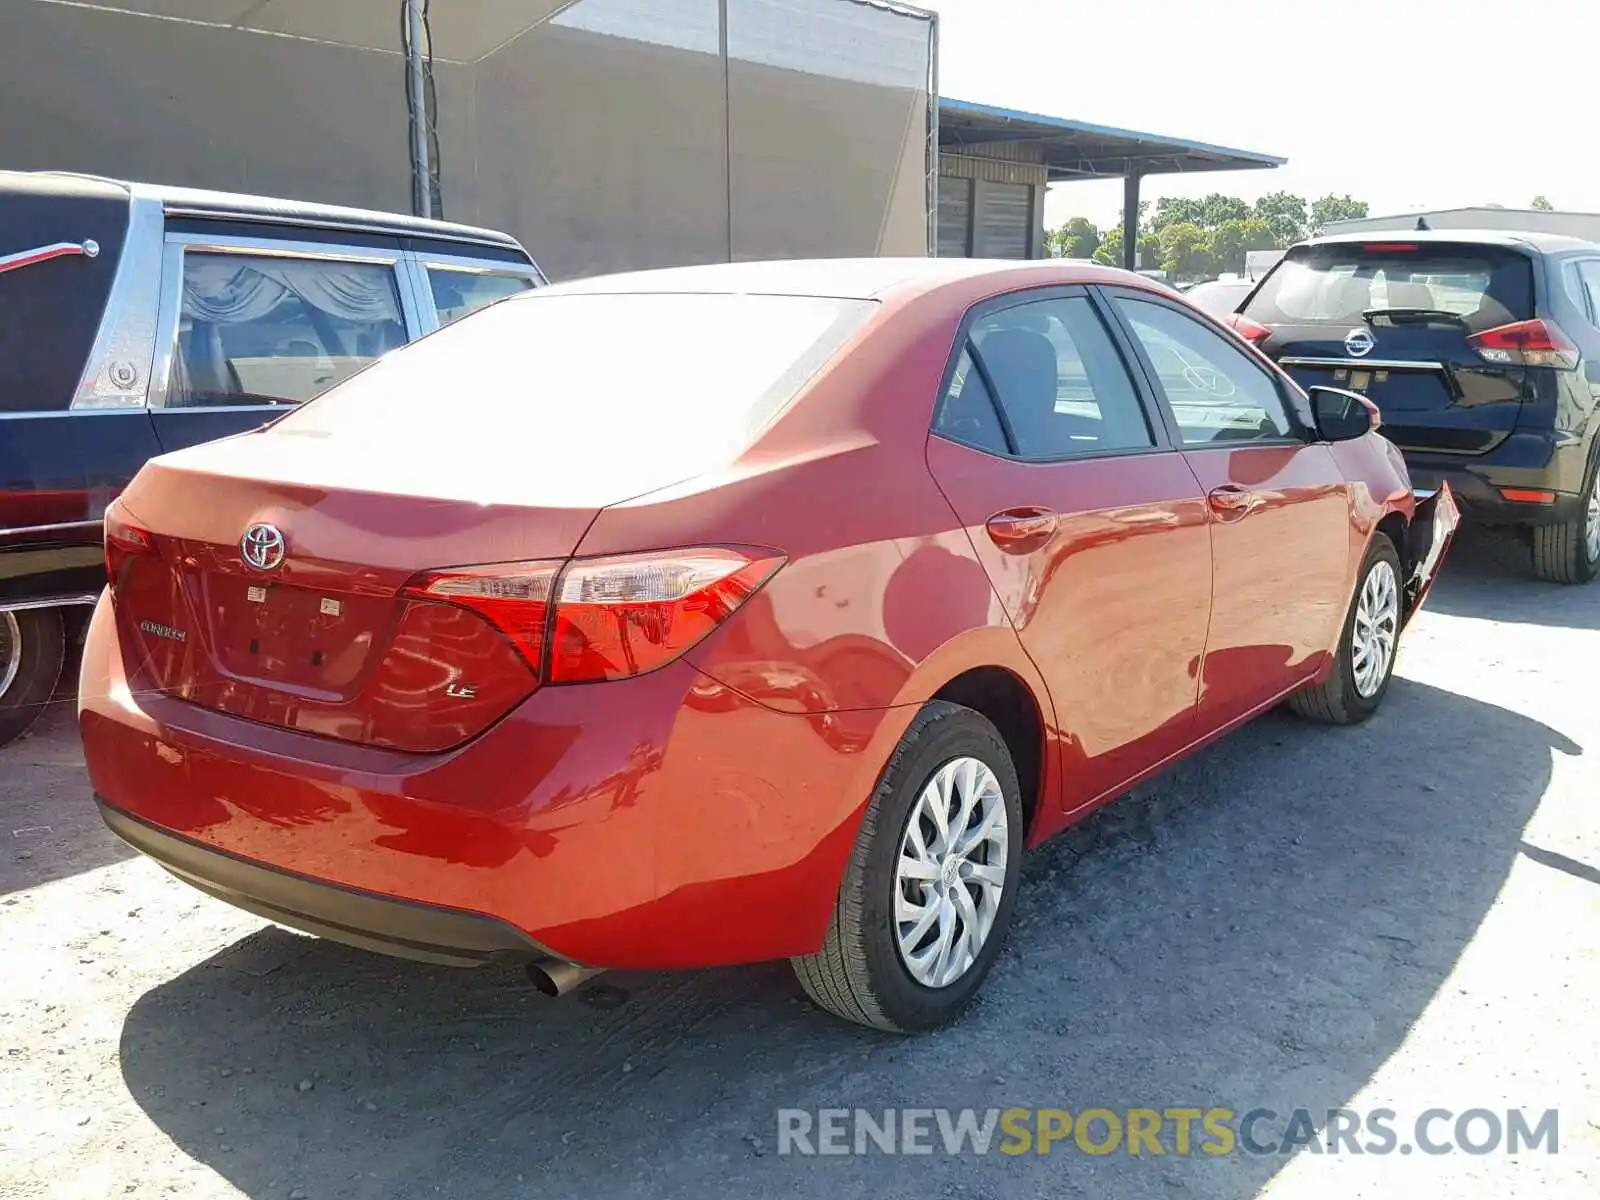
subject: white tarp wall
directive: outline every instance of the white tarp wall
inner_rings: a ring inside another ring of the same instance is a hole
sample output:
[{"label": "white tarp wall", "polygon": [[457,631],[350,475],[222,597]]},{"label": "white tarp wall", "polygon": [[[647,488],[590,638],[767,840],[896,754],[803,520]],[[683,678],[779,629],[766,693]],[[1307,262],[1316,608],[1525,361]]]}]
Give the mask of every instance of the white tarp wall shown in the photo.
[{"label": "white tarp wall", "polygon": [[[439,186],[445,218],[505,228],[521,238],[555,277],[730,258],[926,253],[932,20],[917,13],[849,0],[431,0]],[[0,0],[0,167],[58,169],[409,211],[411,184],[400,0]]]}]

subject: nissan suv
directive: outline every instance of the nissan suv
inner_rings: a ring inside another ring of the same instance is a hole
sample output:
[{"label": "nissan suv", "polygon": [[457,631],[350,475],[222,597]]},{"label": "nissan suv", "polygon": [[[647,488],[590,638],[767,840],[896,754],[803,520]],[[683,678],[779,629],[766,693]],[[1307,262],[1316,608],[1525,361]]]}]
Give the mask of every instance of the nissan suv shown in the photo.
[{"label": "nissan suv", "polygon": [[1447,479],[1468,519],[1521,529],[1530,544],[1535,574],[1558,583],[1588,583],[1600,568],[1600,502],[1596,466],[1600,447],[1594,410],[1600,400],[1600,245],[1547,233],[1438,231],[1330,236],[1294,246],[1229,320],[1237,332],[1283,366],[1302,386],[1333,385],[1364,394],[1380,408],[1384,433],[1401,448],[1416,486],[1428,489]]},{"label": "nissan suv", "polygon": [[257,427],[355,372],[384,353],[490,302],[545,282],[538,268],[517,240],[503,233],[379,212],[128,183],[70,174],[0,172],[0,674],[0,745],[27,729],[56,688],[75,614],[86,615],[105,582],[101,543],[103,511],[148,457]]}]

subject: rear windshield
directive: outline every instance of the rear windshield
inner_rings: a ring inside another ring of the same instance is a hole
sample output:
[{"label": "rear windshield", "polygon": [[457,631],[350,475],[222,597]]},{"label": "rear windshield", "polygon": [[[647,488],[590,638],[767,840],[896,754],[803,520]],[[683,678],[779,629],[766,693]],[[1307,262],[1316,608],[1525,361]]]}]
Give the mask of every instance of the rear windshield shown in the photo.
[{"label": "rear windshield", "polygon": [[1291,251],[1244,308],[1247,316],[1264,324],[1327,324],[1347,326],[1360,324],[1366,316],[1387,309],[1435,310],[1457,316],[1473,333],[1534,316],[1532,270],[1529,259],[1518,252],[1491,247],[1438,244],[1371,243],[1302,247]]},{"label": "rear windshield", "polygon": [[539,290],[492,305],[396,352],[282,419],[274,428],[281,433],[359,437],[367,449],[428,453],[478,463],[485,472],[504,467],[525,471],[542,457],[603,454],[609,470],[637,466],[639,477],[661,485],[699,473],[743,449],[876,308],[873,301],[789,296],[701,294],[549,294]]}]

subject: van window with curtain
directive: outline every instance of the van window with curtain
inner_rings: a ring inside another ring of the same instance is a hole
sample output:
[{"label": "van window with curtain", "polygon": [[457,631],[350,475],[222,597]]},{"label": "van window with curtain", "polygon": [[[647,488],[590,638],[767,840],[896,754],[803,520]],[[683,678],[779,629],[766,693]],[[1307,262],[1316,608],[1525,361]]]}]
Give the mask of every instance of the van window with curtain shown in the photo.
[{"label": "van window with curtain", "polygon": [[406,344],[406,331],[392,265],[202,252],[186,252],[175,350],[166,401],[168,407],[297,405],[346,379],[388,351]]}]

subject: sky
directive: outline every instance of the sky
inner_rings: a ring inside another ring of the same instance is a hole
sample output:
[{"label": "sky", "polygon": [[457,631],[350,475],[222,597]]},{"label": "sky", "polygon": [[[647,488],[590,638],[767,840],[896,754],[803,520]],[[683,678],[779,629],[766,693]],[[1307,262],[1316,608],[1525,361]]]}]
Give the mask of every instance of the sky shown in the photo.
[{"label": "sky", "polygon": [[[1289,165],[1273,170],[1146,178],[1141,196],[1198,196],[1217,191],[1253,198],[1282,189],[1311,198],[1333,192],[1369,202],[1373,214],[1496,203],[1516,209],[1545,194],[1558,209],[1600,213],[1600,174],[1593,147],[1600,92],[1592,69],[1600,39],[1600,7],[1587,0],[1284,0],[1252,4],[1218,0],[923,0],[940,13],[940,93],[951,97],[1288,157]],[[1120,220],[1121,183],[1056,184],[1046,207],[1049,226],[1082,214],[1104,229]]]}]

